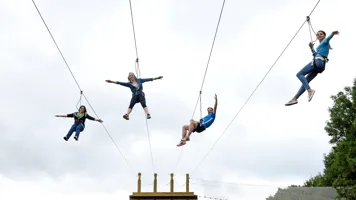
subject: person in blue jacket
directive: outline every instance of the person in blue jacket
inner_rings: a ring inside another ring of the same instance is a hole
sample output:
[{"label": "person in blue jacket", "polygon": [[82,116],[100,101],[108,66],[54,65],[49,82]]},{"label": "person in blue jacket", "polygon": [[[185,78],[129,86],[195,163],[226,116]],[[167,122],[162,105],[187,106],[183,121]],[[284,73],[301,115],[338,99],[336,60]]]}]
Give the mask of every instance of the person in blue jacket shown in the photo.
[{"label": "person in blue jacket", "polygon": [[129,116],[132,110],[136,103],[141,103],[142,106],[146,114],[147,118],[148,119],[152,118],[148,110],[146,103],[145,93],[143,91],[143,83],[150,81],[161,79],[164,77],[160,76],[155,78],[145,78],[141,79],[141,78],[138,79],[133,72],[130,72],[128,78],[129,82],[123,82],[107,80],[105,82],[118,84],[129,88],[130,88],[132,92],[132,97],[127,112],[123,117],[124,119],[129,120]]},{"label": "person in blue jacket", "polygon": [[334,31],[327,37],[326,38],[326,33],[324,31],[320,30],[321,31],[318,31],[316,36],[320,43],[316,50],[316,52],[313,47],[314,44],[310,42],[309,45],[313,55],[313,60],[309,63],[297,73],[297,77],[302,83],[302,85],[296,95],[289,101],[284,105],[288,106],[293,105],[298,103],[298,99],[305,91],[306,89],[308,92],[308,101],[310,102],[315,94],[315,90],[311,89],[309,83],[310,82],[319,74],[317,73],[322,73],[325,69],[325,65],[328,60],[329,51],[331,48],[329,43],[332,38],[334,35],[338,35],[339,33],[338,31]]},{"label": "person in blue jacket", "polygon": [[82,132],[84,130],[85,126],[85,120],[87,119],[100,122],[100,123],[104,122],[100,119],[96,119],[91,116],[88,114],[87,113],[86,107],[83,105],[81,105],[79,109],[79,112],[75,112],[70,114],[62,115],[55,115],[55,117],[63,117],[74,118],[74,123],[65,137],[64,135],[63,139],[66,141],[68,141],[68,140],[75,131],[76,133],[74,139],[78,141],[78,139],[81,131]]},{"label": "person in blue jacket", "polygon": [[192,119],[190,121],[190,125],[184,125],[182,128],[182,138],[179,144],[177,144],[178,147],[182,146],[186,144],[186,141],[190,141],[190,135],[194,132],[200,133],[204,131],[212,125],[215,120],[216,115],[217,103],[217,96],[215,93],[215,101],[214,110],[212,107],[208,107],[207,109],[208,113],[204,118],[200,119],[200,121],[199,122]]}]

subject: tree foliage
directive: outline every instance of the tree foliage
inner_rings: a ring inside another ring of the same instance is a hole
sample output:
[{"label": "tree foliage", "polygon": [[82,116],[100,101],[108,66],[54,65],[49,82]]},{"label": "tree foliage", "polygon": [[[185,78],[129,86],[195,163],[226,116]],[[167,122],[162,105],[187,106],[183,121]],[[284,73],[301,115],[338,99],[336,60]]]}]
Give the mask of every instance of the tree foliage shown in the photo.
[{"label": "tree foliage", "polygon": [[333,101],[333,106],[329,108],[330,119],[326,123],[325,130],[331,138],[330,143],[334,145],[330,153],[324,157],[324,162],[325,168],[323,173],[311,178],[304,183],[304,187],[319,187],[332,186],[337,190],[339,198],[343,197],[347,199],[356,199],[356,79],[354,79],[353,86],[343,88],[345,89],[336,95],[330,96]]}]

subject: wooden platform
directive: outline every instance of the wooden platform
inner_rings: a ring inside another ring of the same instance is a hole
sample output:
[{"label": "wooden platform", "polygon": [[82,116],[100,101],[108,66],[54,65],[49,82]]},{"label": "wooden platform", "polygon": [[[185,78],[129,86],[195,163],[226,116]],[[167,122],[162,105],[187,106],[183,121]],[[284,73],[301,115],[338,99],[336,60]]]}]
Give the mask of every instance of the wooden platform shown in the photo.
[{"label": "wooden platform", "polygon": [[129,196],[129,200],[194,200],[198,199],[198,195],[195,195],[194,192],[190,192],[189,189],[189,174],[186,174],[186,192],[174,192],[174,183],[173,174],[171,174],[170,187],[170,192],[157,192],[157,175],[155,172],[154,177],[153,192],[141,192],[141,173],[139,173],[138,176],[138,185],[137,192],[133,192],[133,194]]},{"label": "wooden platform", "polygon": [[153,199],[168,200],[189,200],[198,199],[198,196],[196,195],[192,192],[172,192],[174,193],[168,192],[143,192],[139,193],[134,191],[132,195],[130,195],[130,200]]}]

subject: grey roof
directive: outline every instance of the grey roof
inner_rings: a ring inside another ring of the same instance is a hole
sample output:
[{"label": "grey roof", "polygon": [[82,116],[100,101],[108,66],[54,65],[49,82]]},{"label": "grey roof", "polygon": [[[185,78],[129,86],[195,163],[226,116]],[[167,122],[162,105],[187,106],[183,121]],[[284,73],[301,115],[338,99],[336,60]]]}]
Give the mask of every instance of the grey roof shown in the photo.
[{"label": "grey roof", "polygon": [[337,195],[337,193],[335,189],[331,187],[290,187],[285,189],[281,189],[279,188],[276,194],[272,197],[271,196],[265,199],[268,200],[334,200]]}]

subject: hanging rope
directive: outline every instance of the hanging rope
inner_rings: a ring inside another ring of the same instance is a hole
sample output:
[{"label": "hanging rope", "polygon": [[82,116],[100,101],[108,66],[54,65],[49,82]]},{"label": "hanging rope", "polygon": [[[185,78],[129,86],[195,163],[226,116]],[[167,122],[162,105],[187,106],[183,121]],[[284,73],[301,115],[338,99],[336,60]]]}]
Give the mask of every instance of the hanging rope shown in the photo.
[{"label": "hanging rope", "polygon": [[[33,4],[34,5],[46,28],[58,50],[63,60],[66,65],[79,89],[81,92],[80,100],[79,100],[81,103],[81,97],[84,96],[84,97],[91,108],[98,119],[100,119],[100,118],[96,113],[94,109],[91,105],[89,101],[83,93],[80,87],[80,86],[71,70],[62,53],[53,36],[46,23],[34,0],[32,0]],[[123,157],[126,162],[126,163],[130,168],[134,174],[136,174],[135,173],[132,166],[131,166],[126,158],[122,152],[119,147],[113,139],[111,135],[104,125],[105,124],[101,123],[105,130],[108,135],[111,139],[117,149]]]},{"label": "hanging rope", "polygon": [[[238,111],[237,113],[216,141],[205,156],[203,158],[196,167],[191,174],[194,174],[195,172],[206,158],[210,153],[215,146],[222,137],[233,122],[240,113],[247,103],[251,98],[262,83],[272,69],[283,54],[300,31],[304,25],[307,21],[306,19],[292,38],[279,56],[270,68],[262,79],[250,95],[247,99],[243,105]],[[319,4],[320,0],[319,0],[312,11],[309,15],[310,16],[313,12],[317,5]]]},{"label": "hanging rope", "polygon": [[[135,66],[135,70],[138,78],[141,78],[141,74],[139,64],[138,50],[137,45],[135,30],[133,14],[131,0],[129,0],[130,9],[133,32],[134,42],[136,54]],[[152,147],[151,145],[149,129],[148,124],[147,117],[146,119],[146,126],[148,137],[150,151],[152,166],[154,173],[155,171],[155,167],[153,159]]]},{"label": "hanging rope", "polygon": [[135,65],[135,71],[137,75],[137,77],[141,78],[141,74],[139,66],[139,58],[136,58]]},{"label": "hanging rope", "polygon": [[202,91],[200,91],[199,100],[200,98],[200,119],[202,119]]},{"label": "hanging rope", "polygon": [[[78,111],[81,105],[82,105],[81,101],[83,93],[83,91],[80,91],[80,97],[78,102],[76,106],[76,107]],[[78,105],[79,105],[79,106],[78,107]]]},{"label": "hanging rope", "polygon": [[317,39],[317,37],[314,41],[312,38],[312,32],[313,30],[315,36],[316,34],[316,33],[313,28],[310,21],[310,16],[307,16],[307,19],[309,31],[311,40],[311,43],[315,44],[314,43]]},{"label": "hanging rope", "polygon": [[[214,36],[213,41],[209,55],[207,64],[204,75],[200,90],[198,98],[196,102],[195,106],[191,119],[193,119],[197,106],[200,100],[200,102],[201,102],[201,97],[202,91],[206,76],[210,61],[211,57],[215,42],[216,38],[220,23],[224,7],[225,3],[225,0],[223,0],[223,2],[220,13],[217,25]],[[183,151],[183,147],[182,145],[182,149],[178,157],[178,158],[175,169],[178,165]],[[200,119],[202,116],[202,110],[200,110]],[[200,103],[200,107],[201,106],[203,105]]]},{"label": "hanging rope", "polygon": [[198,103],[203,89],[203,84],[204,86],[206,76],[210,61],[211,57],[215,42],[216,38],[220,23],[225,3],[225,0],[224,0],[222,5],[218,21],[214,36],[213,41],[209,55],[207,64],[204,75],[200,90],[200,92],[197,100],[196,103],[193,113],[191,118],[193,119]]},{"label": "hanging rope", "polygon": [[211,46],[211,47],[208,59],[208,63],[206,65],[205,71],[202,84],[201,83],[200,92],[197,101],[195,105],[194,111],[192,117],[193,120],[195,112],[195,111],[197,108],[200,97],[203,90],[203,88],[205,80],[206,74],[208,71],[211,55],[213,52],[216,36],[218,33],[221,17],[224,10],[225,2],[225,0],[224,0],[222,5],[219,17],[218,24],[217,24],[214,36],[213,43]]},{"label": "hanging rope", "polygon": [[153,160],[153,156],[151,143],[150,138],[150,132],[149,131],[147,117],[146,119],[146,128],[148,136],[149,145],[151,158],[152,167],[154,172],[155,172],[155,166]]}]

